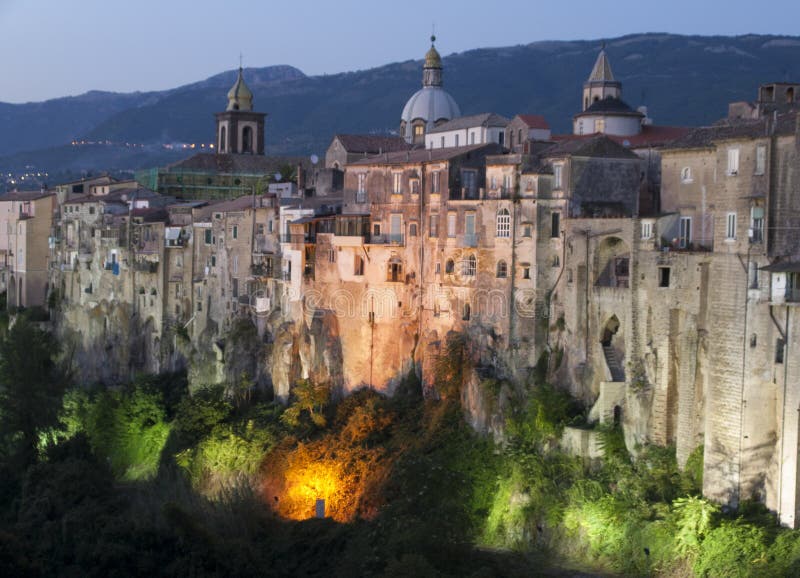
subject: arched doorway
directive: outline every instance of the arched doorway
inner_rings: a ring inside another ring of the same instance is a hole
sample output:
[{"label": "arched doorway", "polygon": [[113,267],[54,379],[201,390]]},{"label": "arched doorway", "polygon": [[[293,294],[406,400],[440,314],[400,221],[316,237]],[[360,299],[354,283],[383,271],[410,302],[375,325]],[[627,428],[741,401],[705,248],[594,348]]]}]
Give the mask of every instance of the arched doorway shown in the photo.
[{"label": "arched doorway", "polygon": [[602,330],[600,340],[608,370],[608,377],[614,382],[625,382],[624,363],[624,344],[620,332],[620,323],[617,315],[612,315],[606,322]]}]

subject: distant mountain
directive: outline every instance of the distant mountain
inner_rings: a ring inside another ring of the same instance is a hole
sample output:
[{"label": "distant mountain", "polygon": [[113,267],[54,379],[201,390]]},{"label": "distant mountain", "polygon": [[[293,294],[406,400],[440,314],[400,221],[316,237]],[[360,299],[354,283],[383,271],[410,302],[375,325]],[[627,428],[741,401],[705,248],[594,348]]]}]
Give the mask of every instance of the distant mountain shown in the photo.
[{"label": "distant mountain", "polygon": [[[650,33],[626,36],[605,42],[615,77],[623,82],[623,98],[634,107],[645,104],[657,124],[694,125],[712,122],[726,114],[728,101],[754,99],[759,83],[784,80],[800,80],[800,37],[753,35],[734,37],[708,37]],[[155,145],[176,142],[212,142],[214,130],[214,113],[225,109],[227,92],[237,72],[229,71],[199,82],[162,92],[123,94],[91,92],[81,96],[20,105],[0,104],[0,170],[15,170],[28,164],[55,172],[59,166],[42,166],[42,161],[57,162],[51,150],[46,157],[38,149],[67,144],[74,139]],[[404,102],[421,85],[421,61],[407,61],[361,71],[309,77],[289,65],[245,70],[245,77],[255,96],[255,109],[267,113],[267,154],[321,154],[336,132],[386,132],[396,129]],[[570,131],[572,115],[579,111],[581,87],[599,51],[598,41],[549,41],[509,47],[477,49],[444,57],[444,84],[466,114],[493,111],[510,117],[519,112],[543,114],[557,133]],[[115,161],[133,168],[142,163],[160,163],[160,154],[127,156],[123,154]],[[100,169],[102,159],[85,153],[80,162]],[[420,56],[428,47],[420,44]]]}]

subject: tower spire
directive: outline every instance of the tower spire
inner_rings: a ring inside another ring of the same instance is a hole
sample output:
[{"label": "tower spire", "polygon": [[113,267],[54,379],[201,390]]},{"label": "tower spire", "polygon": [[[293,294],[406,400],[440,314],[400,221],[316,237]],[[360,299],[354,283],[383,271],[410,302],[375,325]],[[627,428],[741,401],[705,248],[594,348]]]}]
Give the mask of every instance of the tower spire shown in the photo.
[{"label": "tower spire", "polygon": [[426,54],[423,71],[423,87],[442,86],[442,65],[441,58],[435,47],[436,36],[432,33],[431,38],[431,47]]}]

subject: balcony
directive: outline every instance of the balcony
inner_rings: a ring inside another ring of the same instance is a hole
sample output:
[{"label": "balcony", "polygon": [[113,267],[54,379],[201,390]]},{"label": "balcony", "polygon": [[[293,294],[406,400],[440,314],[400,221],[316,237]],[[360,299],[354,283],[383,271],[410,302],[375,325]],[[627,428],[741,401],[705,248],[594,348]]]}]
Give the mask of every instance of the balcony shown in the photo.
[{"label": "balcony", "polygon": [[284,234],[280,235],[280,243],[303,244],[310,244],[316,242],[316,235],[312,233],[307,233],[303,234]]},{"label": "balcony", "polygon": [[478,242],[477,234],[464,234],[462,240],[463,246],[468,247],[477,247]]},{"label": "balcony", "polygon": [[367,244],[389,245],[404,245],[404,238],[403,234],[389,234],[385,235],[372,235],[364,240]]}]

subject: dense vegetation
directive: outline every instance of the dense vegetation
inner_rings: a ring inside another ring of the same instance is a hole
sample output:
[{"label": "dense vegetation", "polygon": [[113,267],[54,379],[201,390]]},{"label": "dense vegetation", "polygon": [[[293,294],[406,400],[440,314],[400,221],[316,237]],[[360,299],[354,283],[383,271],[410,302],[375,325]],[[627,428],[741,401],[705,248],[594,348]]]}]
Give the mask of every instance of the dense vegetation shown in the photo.
[{"label": "dense vegetation", "polygon": [[[304,576],[530,576],[550,567],[578,567],[636,575],[779,576],[800,574],[800,533],[777,528],[773,516],[753,504],[729,514],[699,496],[703,448],[698,448],[684,472],[678,471],[671,449],[648,448],[633,462],[617,429],[603,431],[605,460],[591,467],[554,449],[563,424],[574,418],[578,408],[567,396],[539,382],[514,401],[515,412],[507,418],[507,440],[501,447],[474,433],[465,423],[454,391],[463,375],[457,338],[436,370],[443,388],[438,400],[424,400],[412,375],[392,399],[365,390],[338,401],[324,385],[301,382],[287,410],[256,395],[226,399],[223,389],[207,389],[190,396],[183,375],[146,376],[119,390],[70,386],[51,359],[56,343],[21,314],[0,340],[0,474],[0,573],[7,576],[250,575]],[[326,499],[327,519],[313,519],[316,499]],[[511,388],[495,381],[485,388],[487,395]]]}]

